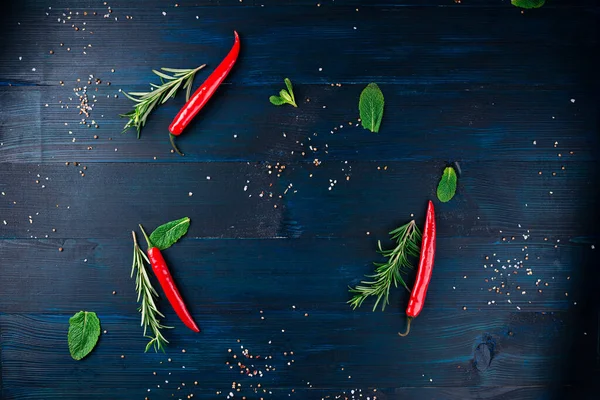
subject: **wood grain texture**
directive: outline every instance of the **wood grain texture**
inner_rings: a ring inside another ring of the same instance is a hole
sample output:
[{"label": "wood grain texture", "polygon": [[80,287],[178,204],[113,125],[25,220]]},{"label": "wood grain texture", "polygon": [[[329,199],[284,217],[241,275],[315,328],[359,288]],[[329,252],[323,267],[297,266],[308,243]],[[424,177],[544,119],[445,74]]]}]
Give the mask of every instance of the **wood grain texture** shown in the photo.
[{"label": "wood grain texture", "polygon": [[[369,389],[356,388],[344,390],[326,389],[306,389],[302,388],[286,389],[270,389],[265,393],[258,390],[259,397],[267,394],[274,398],[282,398],[287,397],[318,400],[364,398],[371,398],[375,396],[381,400],[462,400],[466,398],[475,398],[489,400],[524,400],[537,399],[541,400],[552,399],[556,392],[551,389],[537,386],[529,387],[511,387],[504,386],[493,388],[476,388],[454,387],[442,388],[438,387],[420,388],[397,388]],[[61,399],[62,395],[51,389],[42,388],[16,389],[11,388],[6,391],[6,399],[49,400]],[[195,388],[193,389],[173,392],[168,390],[164,391],[165,395],[176,394],[188,395],[188,393],[194,394],[193,398],[208,399],[214,399],[217,391]],[[93,389],[87,388],[79,391],[80,395],[92,398],[102,396],[104,389]],[[122,393],[129,398],[135,398],[138,394],[136,390],[119,389],[119,393]],[[148,398],[156,397],[152,395]]]},{"label": "wood grain texture", "polygon": [[[125,236],[140,223],[157,226],[166,221],[188,216],[192,219],[191,236],[205,238],[366,237],[366,232],[378,232],[380,236],[409,220],[412,214],[421,219],[424,215],[427,196],[434,199],[437,184],[446,162],[389,162],[365,161],[324,163],[317,167],[310,163],[285,163],[285,170],[268,167],[277,163],[246,163],[216,162],[187,165],[166,163],[140,164],[123,163],[66,165],[0,164],[0,173],[6,179],[0,188],[5,194],[0,197],[0,211],[7,223],[0,225],[0,237],[5,238],[110,238],[120,234]],[[588,211],[594,208],[598,163],[569,161],[577,157],[565,154],[564,160],[535,163],[508,161],[499,164],[495,162],[463,162],[456,198],[451,203],[439,205],[439,236],[478,236],[508,241],[525,236],[555,244],[580,237],[589,242],[598,230]]]},{"label": "wood grain texture", "polygon": [[[346,301],[350,298],[347,289],[373,270],[372,262],[381,260],[376,251],[375,238],[345,239],[209,240],[182,239],[176,248],[165,251],[165,256],[172,265],[173,275],[182,285],[182,290],[195,312],[217,314],[232,311],[249,311],[256,308],[279,310],[292,304],[272,303],[272,299],[288,299],[299,307],[333,312],[339,318],[353,318]],[[593,253],[579,245],[563,245],[557,249],[543,242],[529,242],[525,253],[522,243],[501,245],[478,239],[443,238],[438,241],[439,255],[436,260],[436,279],[430,286],[427,308],[459,313],[466,309],[515,311],[519,309],[544,312],[578,309],[584,306],[582,294],[574,290],[586,276],[569,268],[571,264],[582,264]],[[2,278],[15,284],[5,288],[6,298],[0,306],[0,312],[20,313],[47,312],[51,313],[68,308],[73,304],[103,312],[135,313],[134,287],[129,277],[132,245],[128,231],[114,240],[5,240],[0,242],[0,253],[6,262]],[[392,291],[390,307],[396,315],[409,296],[402,289]],[[89,280],[99,288],[105,288],[102,296],[86,287]],[[361,310],[361,314],[370,312],[373,302],[367,301]],[[108,296],[113,290],[119,293],[118,297]]]},{"label": "wood grain texture", "polygon": [[[132,108],[132,102],[124,98],[105,98],[119,93],[114,85],[98,87],[96,103],[88,122],[96,121],[98,129],[81,125],[73,88],[82,86],[73,79],[60,86],[0,88],[0,103],[5,111],[0,121],[9,134],[0,148],[0,160],[7,162],[62,162],[75,160],[89,162],[136,162],[143,163],[162,162],[181,163],[203,161],[311,161],[315,158],[325,161],[357,161],[364,160],[397,161],[489,160],[556,161],[558,153],[574,152],[578,161],[597,160],[597,137],[586,134],[595,117],[591,92],[574,93],[570,90],[537,88],[531,89],[479,86],[428,87],[412,90],[405,85],[389,84],[381,86],[387,104],[380,134],[373,134],[363,129],[358,122],[358,97],[365,84],[345,84],[340,87],[328,85],[304,85],[294,79],[296,96],[303,101],[298,108],[271,106],[267,98],[284,87],[282,81],[260,87],[232,85],[220,88],[215,100],[177,141],[187,156],[171,155],[168,140],[168,126],[184,100],[180,97],[168,102],[152,115],[139,141],[134,131],[120,135],[126,121],[117,116]],[[123,86],[128,91],[147,90],[143,87]],[[88,73],[77,75],[86,80]],[[561,139],[556,149],[553,143]]]},{"label": "wood grain texture", "polygon": [[[507,0],[419,1],[197,0],[165,1],[28,0],[4,5],[0,18],[0,277],[0,398],[18,400],[147,399],[232,399],[308,399],[529,400],[596,399],[600,382],[600,307],[597,209],[600,150],[598,131],[598,6],[594,0],[549,2],[542,9],[522,12]],[[371,302],[354,311],[347,305],[348,289],[372,271],[377,239],[390,246],[387,232],[412,218],[422,223],[427,199],[433,199],[442,168],[456,161],[460,167],[457,195],[449,204],[437,203],[438,255],[426,306],[408,338],[398,338],[408,293],[395,289],[385,312],[371,312]],[[170,329],[167,354],[146,353],[130,272],[132,230],[140,223],[149,228],[186,215],[193,221],[187,236],[164,254],[202,332],[196,335],[185,329],[163,298],[159,303]],[[145,90],[153,79],[152,68],[209,65],[195,78],[198,87],[231,47],[233,28],[240,32],[243,47],[239,62],[215,97],[178,141],[186,156],[171,155],[166,132],[172,116],[184,102],[180,95],[153,114],[138,141],[133,132],[120,134],[125,121],[117,116],[132,107],[121,91]],[[69,317],[79,310],[97,311],[105,332],[91,355],[79,363],[69,357],[66,339]],[[358,127],[358,95],[368,82],[378,82],[387,102],[379,135]],[[282,89],[284,76],[292,79],[300,108],[271,106],[267,98]],[[86,85],[93,108],[87,122],[99,128],[82,126],[74,88]],[[481,366],[478,345],[490,350],[490,365]]]},{"label": "wood grain texture", "polygon": [[[315,388],[344,389],[351,387],[391,387],[414,386],[470,387],[525,386],[549,385],[560,376],[560,363],[568,358],[568,349],[557,350],[563,343],[562,338],[568,332],[569,314],[508,313],[504,314],[478,312],[477,320],[468,313],[451,316],[443,311],[430,311],[414,326],[416,335],[404,341],[398,336],[399,320],[397,313],[378,314],[370,313],[352,318],[316,312],[305,318],[301,308],[277,311],[265,311],[261,316],[260,311],[214,315],[200,324],[207,327],[199,335],[191,335],[179,326],[168,333],[171,343],[170,355],[131,351],[146,345],[135,316],[129,317],[100,314],[102,329],[108,331],[101,338],[93,357],[87,357],[85,363],[75,363],[66,352],[52,351],[63,346],[68,315],[1,314],[4,347],[6,351],[3,361],[4,375],[15,386],[45,387],[61,379],[66,374],[82,379],[93,371],[94,387],[139,389],[139,395],[161,383],[168,371],[182,371],[174,375],[189,385],[195,380],[203,380],[205,388],[229,390],[232,381],[240,380],[245,388],[250,382],[276,388],[308,387],[307,381]],[[497,343],[491,366],[485,374],[478,373],[472,366],[474,348],[484,340],[485,335],[491,335]],[[235,365],[239,358],[253,369],[261,369],[264,377],[243,376]],[[257,360],[243,357],[241,345],[251,354],[263,356]],[[69,390],[87,386],[86,382],[71,382]],[[228,368],[227,361],[234,364],[234,369]],[[545,340],[541,343],[538,335],[543,335]],[[514,374],[525,367],[522,374]],[[383,369],[387,374],[377,373]]]}]

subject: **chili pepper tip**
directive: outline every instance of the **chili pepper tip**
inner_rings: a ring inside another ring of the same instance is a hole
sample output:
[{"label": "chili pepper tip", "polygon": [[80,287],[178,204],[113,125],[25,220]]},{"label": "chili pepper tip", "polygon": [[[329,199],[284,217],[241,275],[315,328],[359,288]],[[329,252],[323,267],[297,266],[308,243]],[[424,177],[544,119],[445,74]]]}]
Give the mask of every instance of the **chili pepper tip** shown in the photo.
[{"label": "chili pepper tip", "polygon": [[184,155],[177,147],[174,142],[174,137],[176,136],[170,133],[169,135],[169,139],[171,144],[173,148],[179,155],[184,156]]},{"label": "chili pepper tip", "polygon": [[405,332],[403,333],[398,332],[398,335],[402,337],[404,337],[408,335],[410,331],[410,327],[412,318],[411,317],[407,317],[407,327]]}]

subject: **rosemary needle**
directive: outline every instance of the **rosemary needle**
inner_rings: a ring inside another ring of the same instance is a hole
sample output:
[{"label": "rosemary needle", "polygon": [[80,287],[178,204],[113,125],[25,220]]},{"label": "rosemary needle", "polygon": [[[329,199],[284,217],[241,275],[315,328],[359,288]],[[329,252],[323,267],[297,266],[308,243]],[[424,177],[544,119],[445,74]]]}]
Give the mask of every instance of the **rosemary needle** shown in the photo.
[{"label": "rosemary needle", "polygon": [[[144,262],[149,264],[149,260],[143,251],[139,247],[135,233],[132,231],[134,243],[133,262],[132,266],[131,277],[136,273],[136,280],[137,302],[140,303],[138,310],[141,314],[141,324],[144,328],[144,336],[150,339],[149,343],[146,346],[145,353],[153,346],[155,352],[161,349],[164,353],[164,346],[169,343],[162,334],[161,329],[171,328],[160,323],[160,319],[165,317],[158,309],[155,303],[154,299],[158,297],[158,294],[151,284]],[[153,336],[146,335],[148,326],[152,330]]]},{"label": "rosemary needle", "polygon": [[366,276],[374,279],[367,281],[363,281],[354,288],[350,288],[350,292],[354,294],[352,299],[347,302],[355,309],[361,306],[365,299],[371,296],[376,296],[377,299],[373,307],[373,312],[381,301],[382,311],[389,302],[389,292],[392,284],[396,287],[400,284],[409,290],[401,274],[406,272],[413,267],[409,257],[418,257],[421,237],[421,233],[413,219],[410,222],[390,232],[391,238],[397,243],[396,247],[390,250],[383,250],[379,241],[378,244],[378,252],[388,259],[383,263],[373,263],[376,267],[375,274]]},{"label": "rosemary needle", "polygon": [[[150,83],[151,89],[149,92],[123,92],[126,97],[136,103],[133,110],[125,114],[119,116],[129,118],[122,131],[124,132],[133,127],[137,129],[137,136],[139,140],[142,127],[144,127],[148,117],[157,106],[163,104],[170,98],[174,97],[181,86],[186,90],[186,101],[188,101],[190,96],[195,73],[206,66],[204,64],[194,69],[185,69],[161,68],[162,72],[158,70],[151,70],[154,74],[158,75],[161,81],[161,85]],[[171,73],[172,75],[166,74]]]}]

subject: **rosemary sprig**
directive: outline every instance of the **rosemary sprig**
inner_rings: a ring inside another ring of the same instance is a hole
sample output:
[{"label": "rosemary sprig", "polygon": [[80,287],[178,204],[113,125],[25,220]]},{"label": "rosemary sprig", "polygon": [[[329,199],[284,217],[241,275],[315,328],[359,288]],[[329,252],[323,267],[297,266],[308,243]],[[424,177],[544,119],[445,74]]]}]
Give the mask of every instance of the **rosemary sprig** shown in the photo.
[{"label": "rosemary sprig", "polygon": [[190,98],[192,85],[196,72],[205,67],[204,64],[194,69],[185,69],[161,68],[162,71],[173,73],[172,75],[156,70],[151,71],[160,77],[161,85],[150,83],[152,89],[148,92],[138,92],[122,93],[129,99],[137,103],[132,111],[119,115],[130,119],[124,126],[123,133],[132,127],[136,128],[138,139],[149,115],[157,106],[163,104],[170,98],[174,97],[183,83],[183,89],[186,89],[186,102]]},{"label": "rosemary sprig", "polygon": [[[147,352],[152,346],[156,353],[160,348],[164,353],[164,346],[169,343],[161,333],[161,329],[171,328],[160,323],[160,319],[165,317],[158,309],[153,299],[158,298],[158,294],[151,284],[144,262],[150,264],[149,260],[143,251],[139,247],[135,233],[132,231],[134,243],[133,259],[131,277],[136,273],[136,280],[137,302],[140,303],[138,310],[141,314],[141,324],[144,328],[144,336],[152,340],[146,345],[145,352]],[[146,335],[148,326],[152,330],[153,336]]]},{"label": "rosemary sprig", "polygon": [[378,252],[389,260],[383,263],[373,263],[376,267],[375,274],[366,276],[374,280],[367,281],[363,281],[354,288],[350,288],[350,292],[355,295],[347,302],[355,309],[361,306],[365,299],[370,296],[378,296],[373,308],[374,312],[380,302],[382,303],[382,312],[389,303],[389,292],[392,284],[396,287],[400,284],[410,291],[401,275],[413,267],[410,257],[418,257],[420,249],[421,233],[414,220],[410,222],[390,232],[391,238],[398,243],[395,248],[390,250],[383,250],[381,246],[381,242],[378,242]]}]

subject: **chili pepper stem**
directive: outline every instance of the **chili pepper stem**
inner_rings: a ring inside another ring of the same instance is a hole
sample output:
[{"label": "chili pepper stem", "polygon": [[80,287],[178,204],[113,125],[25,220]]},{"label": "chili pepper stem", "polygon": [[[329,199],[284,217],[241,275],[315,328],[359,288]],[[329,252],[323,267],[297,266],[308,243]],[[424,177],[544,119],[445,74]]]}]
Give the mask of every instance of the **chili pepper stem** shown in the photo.
[{"label": "chili pepper stem", "polygon": [[[147,243],[149,249],[153,247],[154,247],[151,243],[149,238],[143,228],[141,224],[139,224],[139,226],[142,232],[145,239],[146,239]],[[135,236],[134,234],[134,238],[135,240]]]},{"label": "chili pepper stem", "polygon": [[402,337],[404,337],[408,335],[410,331],[410,327],[412,319],[411,317],[407,317],[407,324],[406,331],[403,333],[398,332],[398,335]]},{"label": "chili pepper stem", "polygon": [[174,140],[175,136],[176,135],[170,134],[169,135],[169,139],[171,144],[173,148],[179,155],[184,156],[184,155],[178,148],[175,144]]}]

